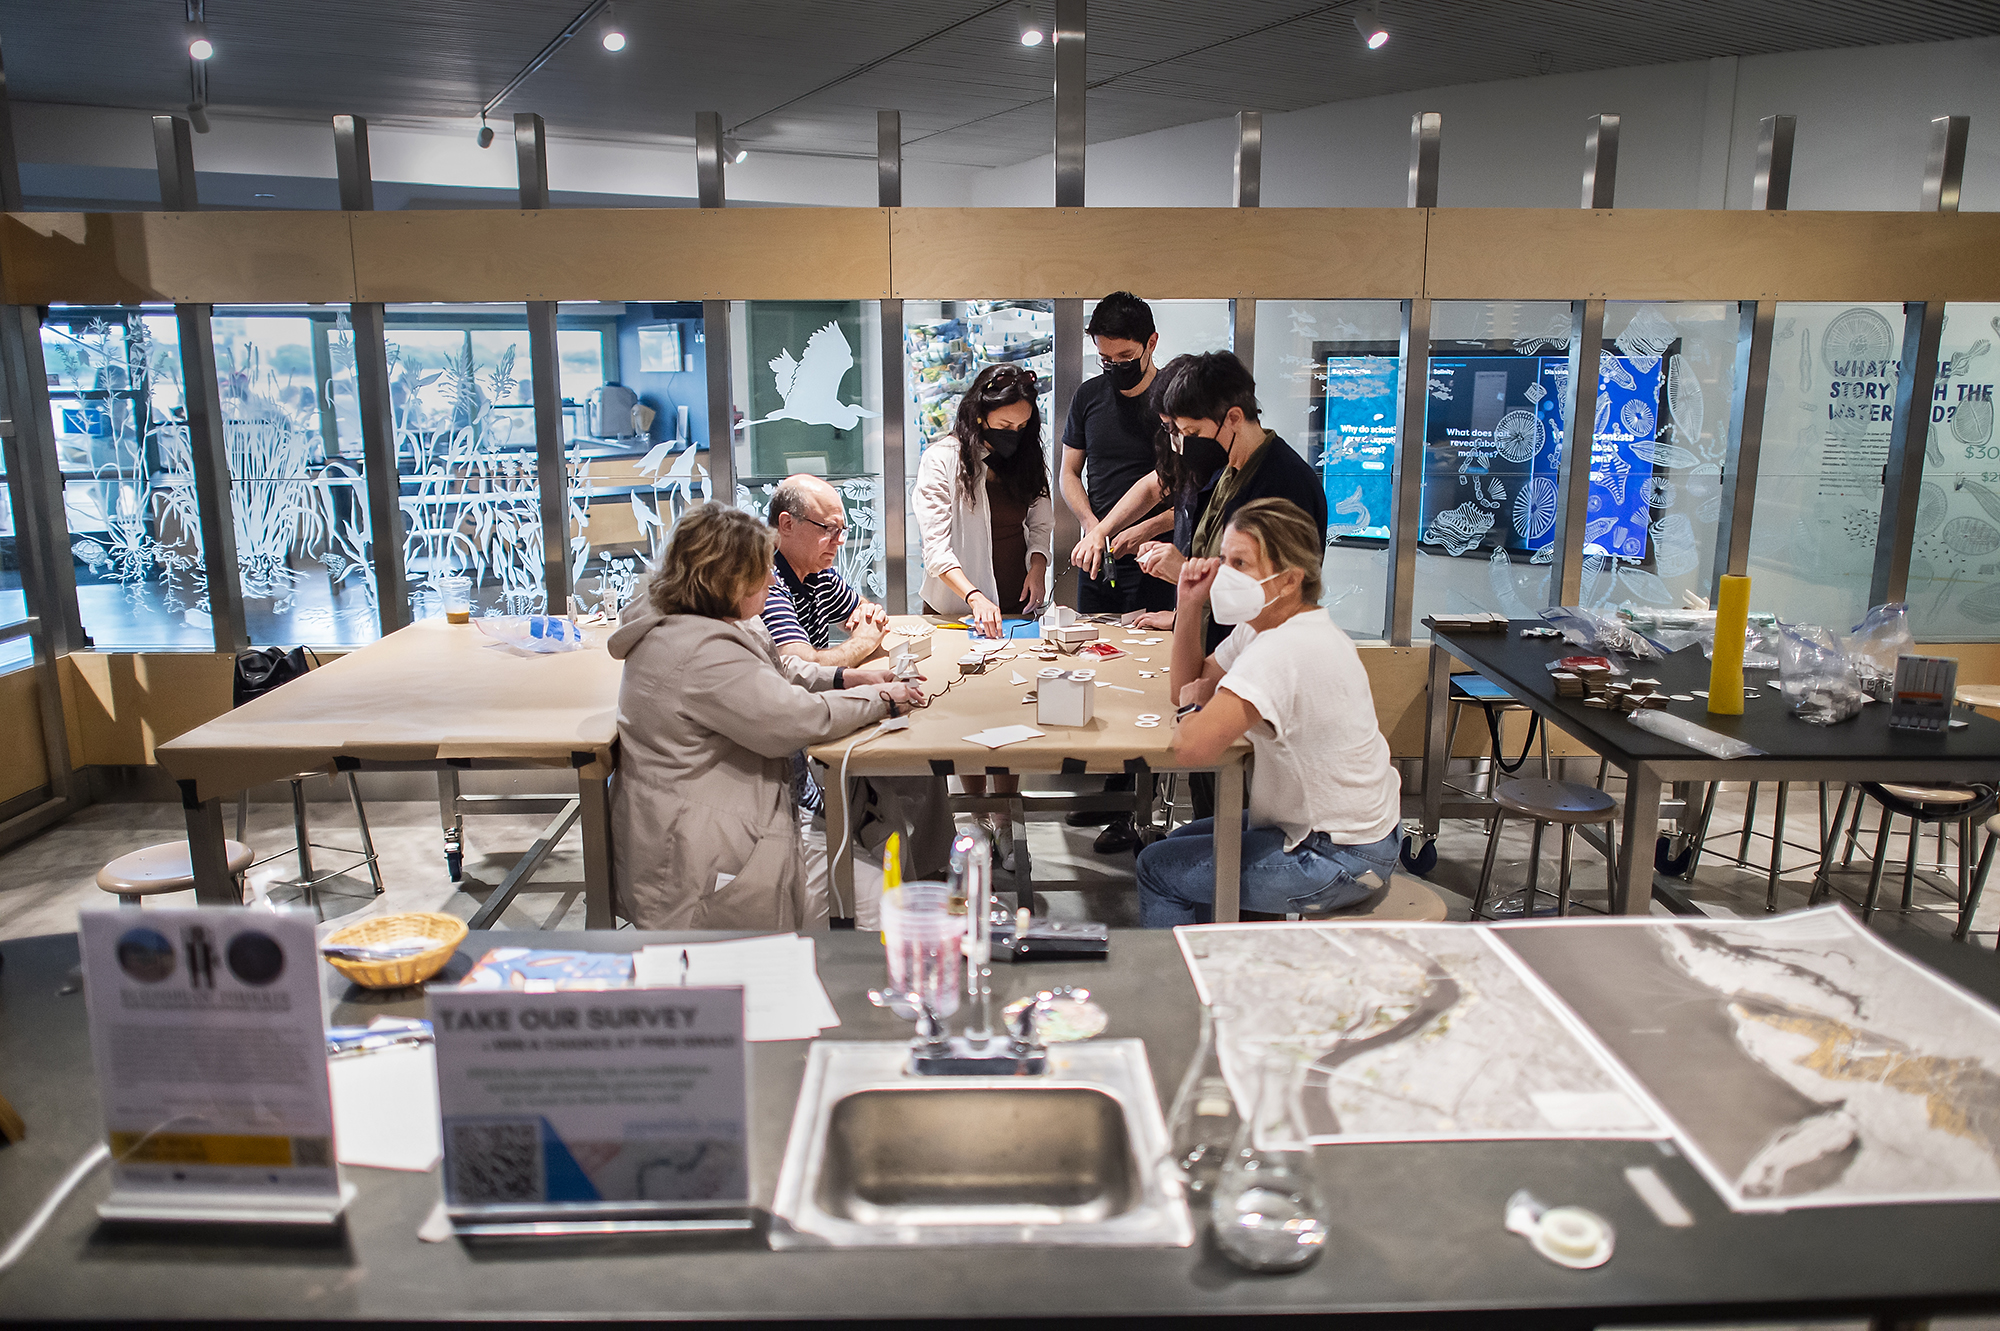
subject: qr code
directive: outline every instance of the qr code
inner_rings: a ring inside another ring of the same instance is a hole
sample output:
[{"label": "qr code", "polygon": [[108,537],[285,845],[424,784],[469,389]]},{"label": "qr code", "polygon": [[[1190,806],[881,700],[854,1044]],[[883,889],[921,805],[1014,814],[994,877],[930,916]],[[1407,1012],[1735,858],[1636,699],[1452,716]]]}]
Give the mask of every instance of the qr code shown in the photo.
[{"label": "qr code", "polygon": [[541,1155],[539,1125],[532,1121],[482,1122],[451,1122],[446,1153],[450,1199],[459,1204],[530,1202],[542,1200],[544,1175]]}]

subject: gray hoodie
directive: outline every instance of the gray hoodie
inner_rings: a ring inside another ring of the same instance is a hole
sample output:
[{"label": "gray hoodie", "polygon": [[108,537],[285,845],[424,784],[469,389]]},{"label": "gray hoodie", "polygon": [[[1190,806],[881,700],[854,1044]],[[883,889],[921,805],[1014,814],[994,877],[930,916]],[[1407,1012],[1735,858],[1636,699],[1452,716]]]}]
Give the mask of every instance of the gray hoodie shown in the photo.
[{"label": "gray hoodie", "polygon": [[691,615],[662,616],[643,597],[627,607],[607,649],[624,664],[618,715],[621,752],[612,802],[614,874],[619,912],[643,929],[824,929],[824,913],[811,919],[792,792],[790,755],[809,745],[839,738],[887,714],[887,704],[871,689],[834,691],[835,669],[779,655],[758,620],[741,623]]}]

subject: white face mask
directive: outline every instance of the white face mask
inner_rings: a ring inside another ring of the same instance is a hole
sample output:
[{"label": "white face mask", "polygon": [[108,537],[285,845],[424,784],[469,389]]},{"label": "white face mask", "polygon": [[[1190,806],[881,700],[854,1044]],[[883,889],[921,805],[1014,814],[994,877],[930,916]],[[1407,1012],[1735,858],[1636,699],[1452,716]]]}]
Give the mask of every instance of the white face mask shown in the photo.
[{"label": "white face mask", "polygon": [[1280,575],[1282,571],[1259,581],[1236,568],[1224,566],[1218,571],[1210,592],[1211,615],[1216,623],[1226,625],[1240,624],[1254,618],[1266,608],[1269,599],[1262,586]]}]

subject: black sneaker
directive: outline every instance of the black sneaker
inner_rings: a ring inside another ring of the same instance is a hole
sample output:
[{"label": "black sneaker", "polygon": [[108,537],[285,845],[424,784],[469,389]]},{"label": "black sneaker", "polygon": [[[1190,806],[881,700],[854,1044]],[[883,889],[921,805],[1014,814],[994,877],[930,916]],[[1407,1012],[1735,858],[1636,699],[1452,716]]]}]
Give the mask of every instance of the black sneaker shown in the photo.
[{"label": "black sneaker", "polygon": [[1116,820],[1107,825],[1093,841],[1093,850],[1101,855],[1133,850],[1140,842],[1129,816],[1114,815]]},{"label": "black sneaker", "polygon": [[1065,820],[1067,825],[1077,827],[1103,827],[1114,823],[1125,816],[1115,811],[1076,811],[1068,814]]}]

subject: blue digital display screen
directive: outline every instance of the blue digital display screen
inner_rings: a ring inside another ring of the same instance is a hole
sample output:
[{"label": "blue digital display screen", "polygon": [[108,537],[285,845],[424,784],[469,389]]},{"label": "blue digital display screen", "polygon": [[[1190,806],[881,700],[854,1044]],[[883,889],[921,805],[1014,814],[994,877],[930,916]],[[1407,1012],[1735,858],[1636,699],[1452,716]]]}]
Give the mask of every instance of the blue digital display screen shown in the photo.
[{"label": "blue digital display screen", "polygon": [[[1558,474],[1564,439],[1563,413],[1569,374],[1567,358],[1496,354],[1430,359],[1420,541],[1454,556],[1501,548],[1532,557],[1553,541],[1559,502]],[[1665,359],[1646,358],[1643,370],[1626,357],[1606,355],[1601,360],[1584,543],[1584,552],[1635,561],[1647,558],[1652,445],[1657,431]]]},{"label": "blue digital display screen", "polygon": [[1399,360],[1390,356],[1329,356],[1320,365],[1324,386],[1320,466],[1328,504],[1329,536],[1386,539],[1390,533],[1393,458],[1397,434],[1397,399]]}]

